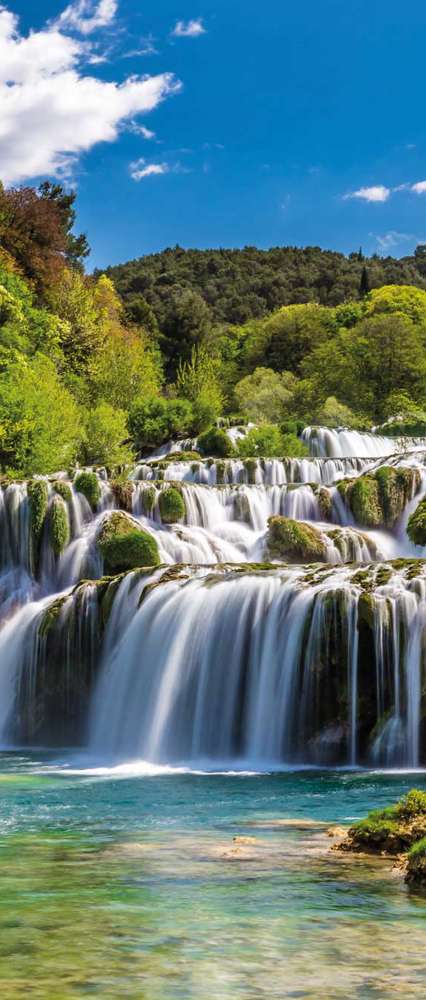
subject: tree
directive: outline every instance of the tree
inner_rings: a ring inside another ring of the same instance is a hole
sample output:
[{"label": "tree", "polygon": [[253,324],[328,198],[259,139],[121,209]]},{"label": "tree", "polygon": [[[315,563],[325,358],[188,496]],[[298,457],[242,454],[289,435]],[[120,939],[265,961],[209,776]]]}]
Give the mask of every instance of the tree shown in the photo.
[{"label": "tree", "polygon": [[245,437],[240,439],[238,443],[238,452],[243,457],[302,457],[308,454],[308,448],[293,434],[283,435],[276,425],[264,424],[259,427],[251,429]]},{"label": "tree", "polygon": [[291,407],[296,381],[295,376],[289,372],[279,374],[271,369],[259,367],[252,374],[242,379],[235,387],[234,393],[238,411],[254,422],[280,423]]},{"label": "tree", "polygon": [[361,297],[365,296],[369,293],[370,289],[370,284],[368,272],[367,267],[363,266],[361,274],[360,284],[359,291]]},{"label": "tree", "polygon": [[162,327],[161,347],[166,358],[167,371],[170,376],[174,375],[180,361],[189,360],[193,346],[199,346],[207,336],[211,327],[210,310],[200,295],[188,289],[177,289],[172,291],[168,300],[167,311]]},{"label": "tree", "polygon": [[9,357],[2,369],[0,381],[0,463],[3,470],[13,470],[16,475],[26,475],[51,473],[68,467],[75,460],[84,433],[80,412],[73,398],[60,382],[53,363],[41,353],[30,361],[16,353]]},{"label": "tree", "polygon": [[134,453],[131,447],[126,442],[128,438],[127,416],[124,411],[105,402],[101,402],[92,410],[88,412],[85,423],[84,459],[87,464],[105,465],[110,469],[130,463],[134,458]]},{"label": "tree", "polygon": [[54,204],[58,211],[65,240],[65,258],[68,265],[75,268],[82,269],[84,259],[90,254],[90,248],[85,234],[76,235],[72,232],[76,219],[75,203],[77,194],[73,191],[66,193],[62,185],[45,181],[40,185],[38,190],[40,197]]},{"label": "tree", "polygon": [[324,403],[318,412],[316,418],[315,423],[332,428],[345,427],[349,428],[359,426],[359,420],[348,406],[343,404],[334,396],[328,396]]},{"label": "tree", "polygon": [[336,324],[333,310],[316,304],[286,306],[257,324],[247,338],[244,352],[246,363],[250,368],[256,367],[259,363],[278,371],[284,370],[298,374],[305,356],[318,344],[328,339],[336,329]]},{"label": "tree", "polygon": [[68,261],[75,265],[79,264],[88,251],[87,244],[78,240],[85,239],[73,237],[69,230],[74,220],[74,211],[72,206],[75,195],[66,195],[58,185],[44,185],[39,192],[29,187],[5,189],[0,183],[0,245],[17,263],[24,276],[32,282],[39,296],[43,298],[48,290],[57,285]]},{"label": "tree", "polygon": [[148,451],[177,436],[185,436],[190,430],[193,417],[191,404],[187,400],[173,399],[166,399],[159,396],[152,396],[136,401],[132,407],[128,418],[129,434],[136,448],[140,451]]},{"label": "tree", "polygon": [[195,410],[200,415],[204,413],[200,423],[206,423],[208,413],[207,427],[211,425],[222,412],[224,398],[220,386],[220,362],[209,354],[203,346],[192,348],[190,360],[180,362],[177,372],[176,389],[178,396],[188,399],[192,403]]},{"label": "tree", "polygon": [[407,285],[386,285],[371,291],[368,297],[367,308],[367,314],[372,315],[386,313],[401,313],[417,324],[422,324],[426,322],[426,291]]}]

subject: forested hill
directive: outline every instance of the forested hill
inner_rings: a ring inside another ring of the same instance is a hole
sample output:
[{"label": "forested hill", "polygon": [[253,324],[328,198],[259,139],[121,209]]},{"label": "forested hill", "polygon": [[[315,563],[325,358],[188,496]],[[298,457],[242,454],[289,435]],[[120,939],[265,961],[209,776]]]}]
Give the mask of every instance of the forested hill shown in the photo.
[{"label": "forested hill", "polygon": [[115,286],[127,305],[131,307],[142,296],[152,308],[160,329],[167,327],[169,313],[175,309],[176,299],[186,289],[201,296],[210,309],[210,320],[219,323],[241,324],[253,318],[261,317],[283,305],[315,301],[325,305],[333,306],[358,297],[370,289],[390,284],[411,284],[426,289],[426,248],[419,245],[413,257],[398,259],[374,255],[368,259],[360,252],[348,256],[316,247],[278,247],[263,251],[250,246],[243,249],[185,250],[178,246],[154,255],[149,255],[107,269],[106,273],[113,279]]}]

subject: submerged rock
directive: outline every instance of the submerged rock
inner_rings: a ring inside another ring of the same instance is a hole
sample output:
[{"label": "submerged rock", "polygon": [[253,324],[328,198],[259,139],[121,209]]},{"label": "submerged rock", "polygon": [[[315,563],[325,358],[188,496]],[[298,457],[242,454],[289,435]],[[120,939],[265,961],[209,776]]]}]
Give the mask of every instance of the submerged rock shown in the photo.
[{"label": "submerged rock", "polygon": [[119,573],[139,567],[157,566],[160,562],[158,547],[157,543],[153,536],[140,528],[139,523],[123,512],[113,511],[103,522],[97,537],[96,544],[103,558],[106,573]]},{"label": "submerged rock", "polygon": [[278,559],[285,562],[296,563],[303,563],[325,561],[326,557],[326,547],[318,529],[308,524],[277,515],[268,518],[268,529],[266,543],[269,556],[273,559]]}]

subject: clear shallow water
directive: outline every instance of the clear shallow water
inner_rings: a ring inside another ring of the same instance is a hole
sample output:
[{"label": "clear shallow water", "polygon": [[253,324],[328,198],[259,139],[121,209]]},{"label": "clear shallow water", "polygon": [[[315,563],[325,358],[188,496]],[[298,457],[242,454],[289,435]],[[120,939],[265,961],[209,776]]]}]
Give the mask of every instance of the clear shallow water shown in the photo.
[{"label": "clear shallow water", "polygon": [[312,771],[250,776],[171,774],[140,776],[141,766],[133,765],[133,778],[123,769],[113,775],[75,772],[75,761],[68,757],[68,774],[50,754],[3,754],[0,759],[0,991],[2,997],[60,998],[85,996],[145,998],[149,1000],[215,1000],[296,997],[319,998],[424,997],[426,990],[426,901],[411,895],[387,861],[355,859],[332,852],[324,823],[348,824],[375,806],[389,804],[414,785],[426,789],[426,775]]}]

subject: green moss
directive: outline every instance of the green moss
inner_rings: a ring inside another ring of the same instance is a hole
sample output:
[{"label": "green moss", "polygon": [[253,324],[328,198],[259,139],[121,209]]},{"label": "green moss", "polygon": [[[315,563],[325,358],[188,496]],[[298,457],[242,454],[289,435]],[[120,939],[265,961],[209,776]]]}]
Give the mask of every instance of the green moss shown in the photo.
[{"label": "green moss", "polygon": [[399,853],[406,850],[426,836],[426,794],[414,788],[395,805],[381,810],[373,810],[367,817],[350,828],[347,841],[343,845],[346,849],[358,851],[378,851],[391,854]]},{"label": "green moss", "polygon": [[59,495],[66,503],[70,503],[72,500],[72,490],[70,484],[62,480],[57,480],[52,485],[55,493]]},{"label": "green moss", "polygon": [[34,542],[38,545],[40,540],[48,508],[48,486],[45,480],[31,480],[27,486],[27,493],[29,502],[31,531]]},{"label": "green moss", "polygon": [[96,472],[84,471],[78,474],[74,481],[74,486],[77,491],[83,494],[86,498],[93,511],[95,511],[101,498],[101,488]]},{"label": "green moss", "polygon": [[408,520],[407,531],[408,536],[414,544],[422,547],[426,545],[426,498],[420,502],[415,510]]},{"label": "green moss", "polygon": [[218,461],[215,463],[216,471],[216,481],[217,485],[224,485],[226,481],[226,465],[225,461]]},{"label": "green moss", "polygon": [[171,486],[161,491],[159,495],[159,508],[163,524],[172,524],[183,520],[186,514],[186,510],[184,501],[181,491],[175,486]]},{"label": "green moss", "polygon": [[134,484],[130,481],[127,480],[123,482],[118,480],[111,481],[111,487],[116,505],[121,509],[131,513],[132,511],[132,504],[134,488]]},{"label": "green moss", "polygon": [[144,531],[128,515],[114,510],[103,523],[97,538],[97,545],[102,555],[104,562],[105,572],[114,574],[140,567],[160,565],[157,541],[150,534]]},{"label": "green moss", "polygon": [[308,524],[279,516],[273,516],[268,519],[267,547],[270,557],[294,563],[301,562],[325,561],[326,551],[325,545],[318,530]]},{"label": "green moss", "polygon": [[46,609],[40,622],[38,628],[38,635],[41,637],[45,637],[54,626],[58,619],[63,606],[67,599],[67,596],[63,596],[53,601]]},{"label": "green moss", "polygon": [[323,520],[327,521],[331,519],[332,511],[332,500],[331,495],[329,490],[324,487],[319,487],[317,494],[317,500],[321,516]]},{"label": "green moss", "polygon": [[360,596],[358,602],[358,620],[366,623],[371,629],[374,625],[375,611],[375,604],[374,599],[370,593],[364,591]]},{"label": "green moss", "polygon": [[244,466],[247,472],[247,478],[249,484],[254,485],[256,481],[257,460],[253,458],[248,458],[244,460]]},{"label": "green moss", "polygon": [[411,848],[408,854],[407,863],[406,882],[413,886],[418,887],[424,890],[426,887],[426,836],[414,844]]},{"label": "green moss", "polygon": [[360,476],[354,480],[343,480],[338,485],[338,489],[352,513],[357,523],[370,527],[380,527],[393,528],[408,502],[420,485],[420,475],[417,469],[396,469],[392,467],[383,466],[374,473]]},{"label": "green moss", "polygon": [[377,569],[376,572],[375,582],[377,586],[381,586],[385,585],[389,582],[392,577],[392,570],[387,566],[380,565]]},{"label": "green moss", "polygon": [[198,449],[201,454],[205,456],[211,456],[223,458],[232,456],[235,452],[232,442],[226,432],[220,428],[213,427],[199,436],[197,442]]},{"label": "green moss", "polygon": [[63,499],[59,496],[54,496],[51,503],[49,511],[49,537],[52,548],[56,556],[59,556],[68,544],[70,539],[70,527],[67,507]]},{"label": "green moss", "polygon": [[141,496],[143,510],[146,516],[150,516],[154,509],[156,503],[157,497],[157,492],[154,486],[148,486],[143,489]]}]

